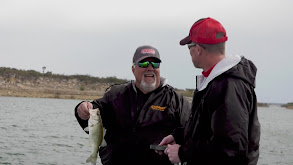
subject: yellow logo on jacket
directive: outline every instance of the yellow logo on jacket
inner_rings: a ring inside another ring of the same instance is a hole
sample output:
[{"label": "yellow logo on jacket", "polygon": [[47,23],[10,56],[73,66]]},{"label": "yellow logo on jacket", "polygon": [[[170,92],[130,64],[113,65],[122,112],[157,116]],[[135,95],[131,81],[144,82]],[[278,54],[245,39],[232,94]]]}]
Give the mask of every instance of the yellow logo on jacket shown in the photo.
[{"label": "yellow logo on jacket", "polygon": [[165,107],[164,107],[152,105],[151,108],[153,110],[163,111],[167,108]]}]

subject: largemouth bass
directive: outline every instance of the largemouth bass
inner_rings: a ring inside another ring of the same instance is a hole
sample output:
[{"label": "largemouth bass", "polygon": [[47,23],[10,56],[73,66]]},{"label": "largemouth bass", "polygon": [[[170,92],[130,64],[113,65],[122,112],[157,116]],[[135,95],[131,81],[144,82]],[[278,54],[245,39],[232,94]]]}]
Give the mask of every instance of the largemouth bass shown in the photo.
[{"label": "largemouth bass", "polygon": [[89,112],[90,113],[90,117],[88,121],[89,139],[90,144],[92,147],[92,152],[90,156],[86,161],[86,163],[92,162],[91,163],[94,165],[95,165],[97,160],[99,147],[101,146],[105,146],[106,144],[106,142],[104,140],[105,130],[103,127],[99,109],[90,109]]}]

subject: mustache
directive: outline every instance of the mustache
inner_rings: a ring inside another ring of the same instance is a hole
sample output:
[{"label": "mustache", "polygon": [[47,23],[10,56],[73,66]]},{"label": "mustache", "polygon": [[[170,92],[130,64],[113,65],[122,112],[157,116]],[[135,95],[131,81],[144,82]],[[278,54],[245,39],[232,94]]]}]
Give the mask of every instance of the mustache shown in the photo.
[{"label": "mustache", "polygon": [[156,73],[153,71],[146,71],[147,72],[143,73],[143,76],[150,75],[151,74],[155,76],[156,76]]}]

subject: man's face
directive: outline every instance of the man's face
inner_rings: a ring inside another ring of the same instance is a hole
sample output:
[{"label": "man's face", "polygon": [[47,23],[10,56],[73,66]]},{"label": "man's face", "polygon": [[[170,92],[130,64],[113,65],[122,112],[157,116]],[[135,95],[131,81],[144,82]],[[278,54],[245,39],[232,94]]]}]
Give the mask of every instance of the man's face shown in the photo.
[{"label": "man's face", "polygon": [[200,54],[199,50],[199,46],[197,45],[193,45],[195,46],[190,46],[188,47],[189,49],[193,64],[194,64],[195,68],[201,68],[201,59],[199,54]]},{"label": "man's face", "polygon": [[139,64],[135,64],[132,68],[133,73],[136,79],[136,85],[143,93],[147,93],[157,89],[160,84],[160,68],[153,68],[151,62],[155,62],[158,63],[158,60],[155,58],[148,58],[141,60],[139,63],[147,64],[143,62],[149,62],[148,66],[144,68],[143,67],[147,65],[143,65],[139,66]]}]

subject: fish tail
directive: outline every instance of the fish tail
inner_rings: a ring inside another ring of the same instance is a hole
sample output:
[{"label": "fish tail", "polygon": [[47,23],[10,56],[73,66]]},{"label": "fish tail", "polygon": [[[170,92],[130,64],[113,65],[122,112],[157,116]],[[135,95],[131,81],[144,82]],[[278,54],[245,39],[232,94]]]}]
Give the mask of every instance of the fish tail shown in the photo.
[{"label": "fish tail", "polygon": [[96,156],[94,155],[92,155],[86,160],[86,164],[87,163],[91,162],[93,164],[91,165],[96,165],[97,158],[97,154]]}]

